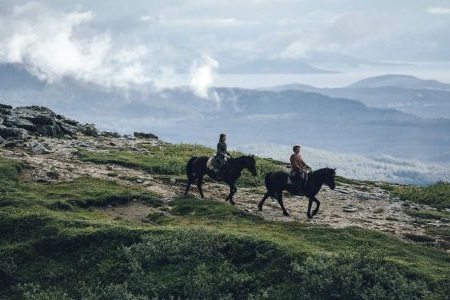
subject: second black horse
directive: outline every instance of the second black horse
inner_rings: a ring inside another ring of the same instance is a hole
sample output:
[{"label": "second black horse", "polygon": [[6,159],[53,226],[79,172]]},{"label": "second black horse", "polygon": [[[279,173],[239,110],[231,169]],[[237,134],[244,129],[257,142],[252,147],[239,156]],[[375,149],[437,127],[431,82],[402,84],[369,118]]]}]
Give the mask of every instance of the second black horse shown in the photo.
[{"label": "second black horse", "polygon": [[[325,184],[333,190],[335,189],[335,176],[336,174],[335,169],[327,168],[323,168],[308,174],[308,178],[302,192],[309,200],[307,213],[307,217],[310,219],[319,211],[320,203],[315,196],[320,190],[323,184]],[[258,205],[258,209],[261,210],[266,199],[270,196],[274,197],[279,203],[285,216],[289,216],[289,214],[286,210],[283,203],[282,194],[284,190],[294,195],[299,193],[295,186],[291,183],[288,173],[283,171],[268,172],[265,177],[265,183],[267,191]],[[312,202],[316,202],[316,208],[311,212]]]},{"label": "second black horse", "polygon": [[188,162],[186,166],[186,172],[188,179],[188,183],[185,191],[185,195],[187,194],[190,187],[197,180],[197,186],[199,190],[201,197],[204,198],[202,187],[203,179],[204,175],[207,175],[214,180],[223,181],[229,185],[230,189],[229,194],[225,200],[229,200],[231,204],[235,204],[233,197],[237,190],[235,183],[241,175],[242,170],[245,169],[249,170],[253,176],[257,176],[256,164],[254,156],[242,156],[237,158],[233,158],[227,161],[227,162],[222,173],[222,178],[217,178],[216,173],[212,170],[208,168],[207,163],[210,158],[205,156],[198,157],[192,157]]}]

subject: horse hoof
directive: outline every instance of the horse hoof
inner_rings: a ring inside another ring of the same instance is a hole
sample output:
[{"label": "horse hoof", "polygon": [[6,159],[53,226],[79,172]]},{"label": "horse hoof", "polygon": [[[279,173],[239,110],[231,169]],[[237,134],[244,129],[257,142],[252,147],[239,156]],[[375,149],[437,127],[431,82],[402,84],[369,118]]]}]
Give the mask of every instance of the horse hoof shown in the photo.
[{"label": "horse hoof", "polygon": [[288,212],[283,212],[283,215],[287,217],[289,217],[290,216]]},{"label": "horse hoof", "polygon": [[313,217],[314,216],[309,215],[307,216],[310,221]]},{"label": "horse hoof", "polygon": [[262,206],[260,206],[258,205],[257,207],[259,211],[262,211]]},{"label": "horse hoof", "polygon": [[235,202],[234,201],[230,201],[231,204],[234,205],[235,205]]}]

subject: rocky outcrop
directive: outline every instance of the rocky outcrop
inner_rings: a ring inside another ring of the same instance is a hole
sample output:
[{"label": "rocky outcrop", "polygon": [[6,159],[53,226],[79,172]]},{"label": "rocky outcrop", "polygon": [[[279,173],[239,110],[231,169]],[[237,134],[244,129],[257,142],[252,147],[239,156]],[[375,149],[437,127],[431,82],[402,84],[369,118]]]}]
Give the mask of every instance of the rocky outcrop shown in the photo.
[{"label": "rocky outcrop", "polygon": [[23,141],[27,139],[31,136],[60,137],[66,137],[71,138],[79,134],[91,136],[98,136],[98,132],[94,125],[90,124],[81,124],[78,122],[57,114],[45,107],[39,106],[27,106],[14,108],[8,105],[0,104],[0,143],[5,140]]},{"label": "rocky outcrop", "polygon": [[151,133],[134,132],[134,136],[135,138],[150,139],[157,139],[159,138],[155,135]]}]

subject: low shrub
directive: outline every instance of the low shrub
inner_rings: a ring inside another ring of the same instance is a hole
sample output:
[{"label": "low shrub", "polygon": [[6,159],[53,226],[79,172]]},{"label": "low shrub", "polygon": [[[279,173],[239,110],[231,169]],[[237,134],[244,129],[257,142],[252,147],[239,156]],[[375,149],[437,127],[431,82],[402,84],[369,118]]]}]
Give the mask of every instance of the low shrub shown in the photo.
[{"label": "low shrub", "polygon": [[408,200],[412,201],[416,203],[429,205],[441,209],[450,208],[450,183],[443,182],[439,182],[432,185],[427,186],[423,187],[413,186],[403,186],[397,187],[392,191],[393,195],[400,197],[403,200]]}]

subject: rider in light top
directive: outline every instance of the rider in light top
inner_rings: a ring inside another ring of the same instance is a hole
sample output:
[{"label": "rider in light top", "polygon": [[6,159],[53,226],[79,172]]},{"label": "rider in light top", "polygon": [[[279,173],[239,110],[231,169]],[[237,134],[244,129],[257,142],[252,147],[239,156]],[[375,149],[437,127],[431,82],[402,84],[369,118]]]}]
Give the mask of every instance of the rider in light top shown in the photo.
[{"label": "rider in light top", "polygon": [[299,145],[294,145],[293,147],[293,151],[294,153],[290,156],[291,170],[291,177],[296,185],[300,185],[301,188],[303,188],[304,181],[305,177],[305,175],[310,169],[310,168],[303,160],[300,154],[300,150],[301,146]]}]

